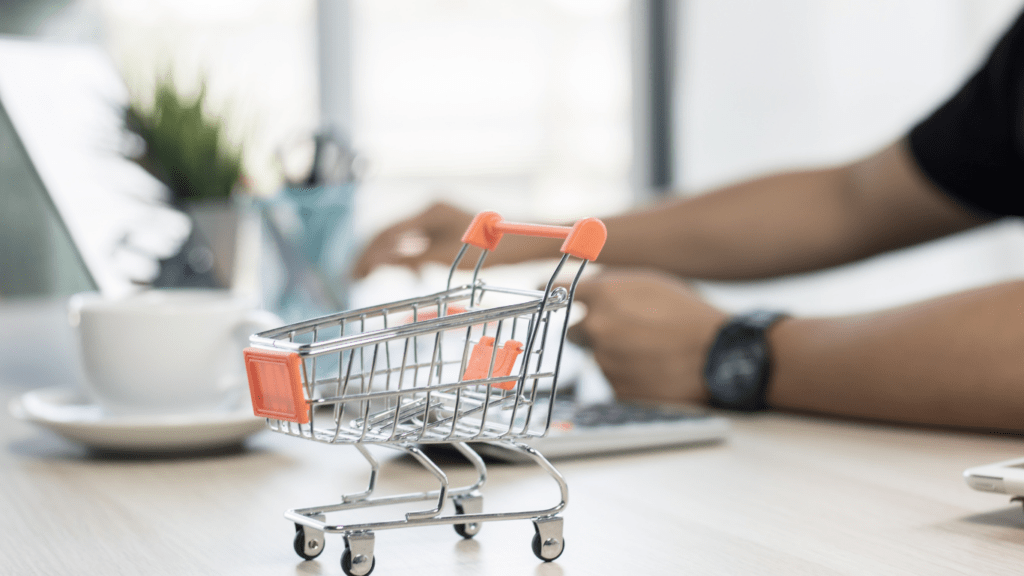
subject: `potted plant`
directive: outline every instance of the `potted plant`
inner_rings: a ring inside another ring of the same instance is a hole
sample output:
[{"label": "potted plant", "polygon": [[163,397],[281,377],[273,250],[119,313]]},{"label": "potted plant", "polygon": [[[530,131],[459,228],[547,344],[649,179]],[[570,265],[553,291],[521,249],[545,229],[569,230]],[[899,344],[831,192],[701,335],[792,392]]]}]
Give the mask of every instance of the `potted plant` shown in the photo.
[{"label": "potted plant", "polygon": [[228,287],[231,283],[236,241],[237,217],[231,198],[242,177],[242,149],[228,141],[224,133],[223,121],[205,111],[206,91],[205,82],[200,88],[198,95],[192,98],[182,96],[169,78],[157,82],[152,103],[148,108],[135,98],[124,110],[125,127],[138,136],[144,146],[131,158],[168,187],[170,204],[190,216],[193,223],[192,233],[178,254],[161,262],[161,273],[154,282],[154,286],[177,286]]}]

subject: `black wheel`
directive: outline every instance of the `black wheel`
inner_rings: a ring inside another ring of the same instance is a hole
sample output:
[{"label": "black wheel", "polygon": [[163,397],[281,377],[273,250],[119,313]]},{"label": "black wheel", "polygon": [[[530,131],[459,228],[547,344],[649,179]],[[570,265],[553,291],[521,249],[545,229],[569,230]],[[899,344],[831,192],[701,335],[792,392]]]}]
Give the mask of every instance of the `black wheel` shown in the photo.
[{"label": "black wheel", "polygon": [[[465,523],[463,524],[454,524],[453,527],[457,534],[466,539],[470,539],[479,533],[481,527],[480,523]],[[455,502],[456,515],[464,514],[463,508],[459,502]]]},{"label": "black wheel", "polygon": [[340,563],[343,571],[347,576],[368,576],[374,570],[375,566],[376,558],[374,557],[371,563],[371,565],[368,571],[361,575],[357,575],[352,572],[352,557],[350,548],[346,547],[341,557]]},{"label": "black wheel", "polygon": [[293,546],[296,553],[305,560],[311,560],[317,557],[322,553],[324,546],[314,541],[312,546],[307,547],[307,542],[305,534],[305,530],[303,526],[299,524],[295,524],[296,528],[296,532],[293,542]]},{"label": "black wheel", "polygon": [[453,526],[456,533],[465,539],[472,539],[479,531],[479,525],[474,523],[475,524],[454,524]]},{"label": "black wheel", "polygon": [[542,553],[542,541],[539,533],[535,533],[532,543],[532,549],[536,557],[545,562],[550,562],[556,560],[564,552],[565,544],[564,538],[562,539],[560,548],[558,550],[557,554],[551,557],[545,557]]}]

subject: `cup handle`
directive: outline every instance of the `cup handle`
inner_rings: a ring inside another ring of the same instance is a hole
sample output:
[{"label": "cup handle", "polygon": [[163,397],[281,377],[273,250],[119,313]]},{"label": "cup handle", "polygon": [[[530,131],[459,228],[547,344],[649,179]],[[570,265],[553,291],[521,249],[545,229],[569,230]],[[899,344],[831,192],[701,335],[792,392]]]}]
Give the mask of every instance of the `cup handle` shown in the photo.
[{"label": "cup handle", "polygon": [[255,309],[249,311],[246,315],[240,322],[236,330],[236,335],[243,344],[243,348],[249,346],[249,339],[251,335],[260,332],[281,326],[285,324],[283,320],[275,314],[265,310]]},{"label": "cup handle", "polygon": [[236,368],[232,381],[237,383],[237,389],[239,393],[246,388],[245,384],[247,380],[245,365],[241,351],[249,346],[250,335],[281,326],[285,324],[284,320],[271,312],[264,310],[255,309],[249,311],[239,322],[234,331],[235,338],[232,343],[231,354],[236,355],[239,361],[233,363]]}]

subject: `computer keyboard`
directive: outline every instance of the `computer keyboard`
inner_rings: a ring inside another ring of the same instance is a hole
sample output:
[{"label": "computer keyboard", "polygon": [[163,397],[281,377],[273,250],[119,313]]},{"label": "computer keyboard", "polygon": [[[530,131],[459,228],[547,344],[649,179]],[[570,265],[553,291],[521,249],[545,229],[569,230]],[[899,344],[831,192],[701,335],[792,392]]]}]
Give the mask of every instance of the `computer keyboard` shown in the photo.
[{"label": "computer keyboard", "polygon": [[[650,404],[640,404],[609,402],[585,405],[560,400],[555,402],[549,434],[542,438],[530,438],[518,440],[534,447],[550,459],[567,458],[609,453],[709,443],[724,440],[729,430],[728,420],[700,408]],[[473,445],[480,453],[493,458],[510,461],[521,461],[524,456],[493,443],[479,443]]]},{"label": "computer keyboard", "polygon": [[[610,403],[603,403],[581,407],[567,405],[569,414],[563,414],[562,420],[566,420],[579,427],[615,426],[629,424],[638,424],[654,422],[675,422],[706,418],[706,413],[695,410],[683,410],[654,405],[645,405]],[[557,419],[559,415],[556,411],[555,418]]]}]

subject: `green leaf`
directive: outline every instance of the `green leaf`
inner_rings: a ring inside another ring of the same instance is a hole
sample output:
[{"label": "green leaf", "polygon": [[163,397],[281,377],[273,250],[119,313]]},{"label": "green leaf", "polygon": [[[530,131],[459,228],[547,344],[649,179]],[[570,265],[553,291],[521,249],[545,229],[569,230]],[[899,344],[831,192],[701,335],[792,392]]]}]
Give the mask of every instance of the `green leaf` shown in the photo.
[{"label": "green leaf", "polygon": [[193,99],[186,99],[179,94],[170,79],[161,79],[156,85],[152,109],[146,110],[135,100],[125,109],[125,125],[127,129],[139,135],[146,144],[145,151],[136,161],[171,189],[175,202],[194,200],[227,198],[242,175],[242,150],[230,144],[225,137],[222,120],[204,114],[206,91],[205,81],[201,86],[198,96]]}]

